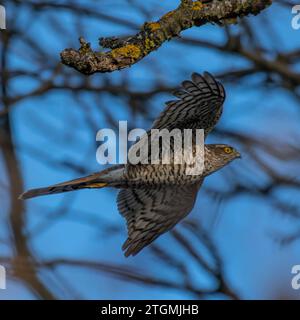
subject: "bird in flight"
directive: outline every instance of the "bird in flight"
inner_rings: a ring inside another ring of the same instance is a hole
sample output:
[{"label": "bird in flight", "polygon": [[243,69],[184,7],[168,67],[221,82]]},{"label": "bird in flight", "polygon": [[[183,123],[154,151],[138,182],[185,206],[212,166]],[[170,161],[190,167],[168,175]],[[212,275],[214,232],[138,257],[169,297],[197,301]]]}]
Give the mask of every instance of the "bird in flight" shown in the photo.
[{"label": "bird in flight", "polygon": [[[85,177],[42,188],[29,190],[21,195],[19,199],[28,199],[33,197],[77,190],[87,188],[93,188],[114,187],[120,189],[117,199],[118,210],[127,221],[128,237],[122,248],[125,252],[125,256],[135,255],[161,235],[172,228],[192,210],[196,197],[205,177],[220,169],[235,159],[241,157],[239,152],[229,145],[219,144],[204,144],[204,169],[200,175],[186,175],[185,164],[134,164],[114,165],[109,168]],[[176,100],[168,101],[164,110],[154,122],[152,129],[166,129],[171,130],[176,128],[183,132],[186,129],[204,129],[204,139],[217,123],[221,115],[225,98],[225,91],[223,85],[207,72],[202,75],[193,72],[191,79],[182,83],[182,87],[174,93]]]}]

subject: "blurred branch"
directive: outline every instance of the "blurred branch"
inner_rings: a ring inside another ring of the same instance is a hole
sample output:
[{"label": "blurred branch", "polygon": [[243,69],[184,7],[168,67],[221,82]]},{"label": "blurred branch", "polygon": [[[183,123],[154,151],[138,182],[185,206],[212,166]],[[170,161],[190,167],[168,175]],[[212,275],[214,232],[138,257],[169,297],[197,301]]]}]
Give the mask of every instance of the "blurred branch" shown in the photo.
[{"label": "blurred branch", "polygon": [[72,12],[77,14],[84,15],[94,18],[103,20],[108,22],[112,22],[119,25],[126,27],[132,28],[136,28],[138,26],[134,22],[124,19],[120,17],[113,17],[106,14],[102,12],[96,11],[92,8],[88,8],[85,6],[77,4],[73,1],[70,3],[61,3],[50,1],[42,1],[36,2],[29,0],[25,1],[17,0],[9,0],[19,5],[24,5],[32,7],[36,11],[44,11],[45,9],[62,10],[68,10]]},{"label": "blurred branch", "polygon": [[[36,273],[33,264],[34,259],[28,246],[27,239],[24,232],[24,228],[25,220],[23,203],[18,200],[18,196],[23,190],[23,182],[21,173],[16,155],[12,137],[11,121],[9,113],[7,113],[1,118],[0,129],[0,150],[2,151],[4,163],[6,168],[10,193],[10,208],[9,221],[11,229],[11,235],[13,239],[14,247],[14,257],[11,262],[14,270],[14,275],[29,285],[32,290],[40,297],[46,299],[53,299],[55,298],[43,283],[41,282]],[[10,44],[10,38],[4,35],[1,53],[1,70],[6,70],[7,64],[8,51]],[[7,79],[4,71],[1,77],[2,109],[5,110],[9,109],[9,105],[7,97]],[[27,267],[31,272],[24,274],[19,267],[19,260],[22,259]]]},{"label": "blurred branch", "polygon": [[220,1],[216,0],[208,1],[203,1],[181,0],[181,4],[174,10],[169,12],[157,21],[144,23],[140,32],[133,36],[122,39],[114,37],[100,39],[100,46],[111,49],[109,52],[97,52],[92,50],[90,44],[86,42],[83,38],[79,38],[81,46],[79,50],[67,49],[61,52],[62,63],[75,69],[84,74],[92,74],[96,72],[110,72],[128,67],[139,61],[153,51],[157,49],[166,41],[180,35],[182,31],[195,26],[200,26],[210,22],[224,25],[238,22],[237,19],[250,14],[257,14],[271,4],[272,0],[228,0]]},{"label": "blurred branch", "polygon": [[261,51],[263,50],[253,50],[251,49],[248,42],[247,46],[242,43],[240,36],[234,36],[229,33],[227,41],[225,44],[221,44],[203,40],[187,38],[181,40],[182,43],[194,46],[200,46],[225,53],[236,54],[246,59],[254,65],[250,68],[246,68],[241,70],[231,72],[233,76],[237,76],[239,79],[241,76],[250,75],[262,71],[267,74],[270,73],[278,74],[284,82],[289,84],[293,87],[300,85],[300,74],[296,70],[292,70],[291,67],[292,63],[297,62],[300,56],[299,50],[293,50],[289,52],[277,54],[273,58],[267,57]]}]

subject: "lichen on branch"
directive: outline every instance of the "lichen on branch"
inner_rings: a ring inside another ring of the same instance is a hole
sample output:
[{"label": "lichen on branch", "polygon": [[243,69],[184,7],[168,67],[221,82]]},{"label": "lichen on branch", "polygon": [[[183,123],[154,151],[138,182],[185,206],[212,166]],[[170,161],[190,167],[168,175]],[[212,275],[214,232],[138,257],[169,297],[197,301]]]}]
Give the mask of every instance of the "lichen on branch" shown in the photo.
[{"label": "lichen on branch", "polygon": [[139,61],[153,51],[159,48],[165,42],[179,35],[182,31],[195,26],[200,26],[209,23],[214,23],[222,25],[237,23],[238,19],[251,14],[256,15],[267,7],[272,4],[272,0],[204,0],[200,1],[182,0],[180,4],[176,9],[165,14],[158,20],[154,22],[145,22],[140,31],[135,35],[124,39],[120,39],[115,37],[107,38],[100,38],[100,46],[109,49],[109,51],[92,51],[90,44],[80,37],[81,46],[78,50],[72,49],[66,49],[61,52],[61,57],[62,63],[75,69],[84,74],[92,74],[98,72],[110,72],[128,67]]}]

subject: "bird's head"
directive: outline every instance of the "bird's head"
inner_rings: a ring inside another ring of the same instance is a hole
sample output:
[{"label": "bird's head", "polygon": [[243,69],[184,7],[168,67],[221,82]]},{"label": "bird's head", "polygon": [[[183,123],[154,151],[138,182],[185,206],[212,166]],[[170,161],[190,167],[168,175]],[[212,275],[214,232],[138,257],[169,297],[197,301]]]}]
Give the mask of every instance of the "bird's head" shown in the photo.
[{"label": "bird's head", "polygon": [[234,148],[232,146],[221,144],[209,144],[207,145],[206,146],[206,155],[205,159],[207,169],[211,173],[219,169],[220,169],[232,161],[238,158],[241,158],[241,154]]}]

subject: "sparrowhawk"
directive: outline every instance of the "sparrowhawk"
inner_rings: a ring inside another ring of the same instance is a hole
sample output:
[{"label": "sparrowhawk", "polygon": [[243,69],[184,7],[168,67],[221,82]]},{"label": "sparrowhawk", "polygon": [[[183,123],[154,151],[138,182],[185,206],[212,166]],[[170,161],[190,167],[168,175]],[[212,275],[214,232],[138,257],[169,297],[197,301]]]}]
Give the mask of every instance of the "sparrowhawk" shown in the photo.
[{"label": "sparrowhawk", "polygon": [[[239,152],[229,145],[217,144],[204,144],[204,169],[201,175],[186,175],[184,165],[172,164],[134,164],[115,165],[107,169],[89,176],[58,184],[49,187],[30,190],[21,195],[20,199],[26,199],[38,196],[70,191],[86,188],[92,188],[113,187],[121,189],[117,198],[118,209],[127,221],[128,237],[122,248],[125,252],[125,256],[135,255],[159,236],[172,228],[192,210],[199,189],[205,177],[220,169],[233,160],[240,157]],[[225,98],[225,91],[221,83],[216,80],[210,73],[204,72],[203,76],[193,72],[191,81],[184,81],[180,90],[173,93],[178,99],[166,102],[166,108],[155,121],[152,128],[171,130],[175,128],[182,130],[187,129],[203,129],[205,138],[216,124],[221,115]]]}]

